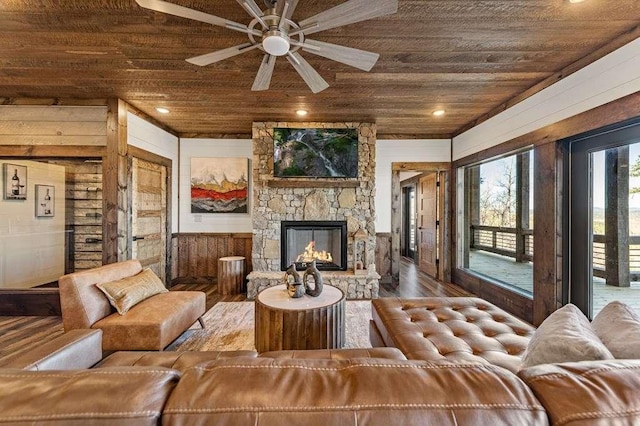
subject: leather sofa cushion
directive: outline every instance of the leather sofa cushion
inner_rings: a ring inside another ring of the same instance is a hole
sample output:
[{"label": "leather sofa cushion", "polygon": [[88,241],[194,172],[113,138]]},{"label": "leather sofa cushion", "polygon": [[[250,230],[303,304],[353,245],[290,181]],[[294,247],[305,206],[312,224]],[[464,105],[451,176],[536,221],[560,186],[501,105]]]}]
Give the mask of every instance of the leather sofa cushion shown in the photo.
[{"label": "leather sofa cushion", "polygon": [[159,368],[129,368],[125,369],[104,369],[67,372],[38,372],[18,370],[0,370],[0,424],[25,425],[38,424],[61,425],[158,425],[165,402],[178,381],[180,372]]},{"label": "leather sofa cushion", "polygon": [[147,299],[157,294],[168,292],[161,280],[155,274],[151,269],[145,269],[138,274],[118,280],[104,283],[97,284],[97,286],[105,295],[113,307],[122,315],[129,311],[129,309],[142,301]]},{"label": "leather sofa cushion", "polygon": [[546,413],[529,388],[515,375],[501,368],[488,365],[468,365],[445,363],[360,358],[351,360],[311,359],[236,358],[205,363],[187,370],[167,402],[163,416],[163,425],[248,424],[264,426],[290,424],[319,425],[362,425],[366,424],[439,425],[485,424],[490,425],[548,425]]},{"label": "leather sofa cushion", "polygon": [[519,369],[522,356],[536,328],[480,298],[446,297],[427,297],[398,299],[388,298],[372,300],[373,319],[386,345],[399,348],[408,359],[421,360],[443,360],[466,363],[472,362],[497,365],[515,372]]},{"label": "leather sofa cushion", "polygon": [[142,269],[140,262],[136,260],[128,260],[70,274],[60,277],[59,282],[60,298],[63,321],[65,331],[79,328],[84,329],[90,328],[97,321],[111,314],[112,308],[104,294],[97,288],[96,284],[113,281],[138,274]]},{"label": "leather sofa cushion", "polygon": [[546,409],[550,419],[554,425],[596,426],[613,425],[640,425],[640,360],[608,360],[606,361],[586,361],[558,364],[545,364],[523,369],[518,374],[533,390],[536,396]]},{"label": "leather sofa cushion", "polygon": [[246,357],[255,358],[259,355],[254,351],[215,351],[181,352],[147,352],[125,351],[119,351],[110,355],[99,363],[95,368],[137,366],[153,366],[171,368],[182,372],[189,368],[205,362],[225,358]]},{"label": "leather sofa cushion", "polygon": [[372,358],[406,360],[406,358],[402,352],[396,348],[359,348],[354,349],[330,349],[308,350],[289,350],[266,352],[260,354],[259,357],[264,358],[297,359],[342,359],[365,358]]},{"label": "leather sofa cushion", "polygon": [[49,370],[74,370],[86,368],[90,368],[102,359],[101,330],[82,329],[84,330],[72,330],[25,353],[20,353],[0,363],[1,368],[21,369],[34,371]]},{"label": "leather sofa cushion", "polygon": [[141,302],[124,315],[112,314],[94,323],[92,328],[98,328],[103,330],[103,350],[161,350],[182,334],[186,330],[205,312],[206,297],[204,292],[177,291],[159,294]]}]

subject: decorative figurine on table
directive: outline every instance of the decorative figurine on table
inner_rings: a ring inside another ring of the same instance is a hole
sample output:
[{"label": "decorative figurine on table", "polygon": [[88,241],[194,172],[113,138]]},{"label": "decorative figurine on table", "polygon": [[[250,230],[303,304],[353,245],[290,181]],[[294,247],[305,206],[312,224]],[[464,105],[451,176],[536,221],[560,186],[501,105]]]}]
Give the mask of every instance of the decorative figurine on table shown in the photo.
[{"label": "decorative figurine on table", "polygon": [[287,270],[283,278],[283,283],[286,287],[289,295],[292,298],[298,298],[302,297],[305,293],[306,288],[305,287],[301,280],[300,274],[296,271],[295,264],[292,264]]},{"label": "decorative figurine on table", "polygon": [[[306,294],[307,294],[313,297],[318,297],[322,293],[323,287],[323,282],[322,277],[319,270],[317,269],[315,260],[313,260],[306,270],[303,276],[303,283],[306,288]],[[313,277],[315,285],[313,289],[310,288],[307,282],[309,276]]]}]

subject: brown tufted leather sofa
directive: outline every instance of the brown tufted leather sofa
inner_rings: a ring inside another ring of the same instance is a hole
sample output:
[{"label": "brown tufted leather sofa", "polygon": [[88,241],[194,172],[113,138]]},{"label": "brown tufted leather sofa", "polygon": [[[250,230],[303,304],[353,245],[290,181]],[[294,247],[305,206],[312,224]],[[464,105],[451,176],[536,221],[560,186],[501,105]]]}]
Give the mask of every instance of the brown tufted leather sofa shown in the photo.
[{"label": "brown tufted leather sofa", "polygon": [[34,424],[57,425],[79,424],[106,425],[294,425],[477,425],[546,425],[595,426],[640,424],[640,360],[621,360],[539,365],[515,373],[487,363],[451,362],[447,360],[424,361],[406,360],[404,354],[396,348],[272,352],[259,355],[255,351],[214,352],[116,352],[89,369],[99,357],[102,332],[98,330],[74,330],[24,356],[17,356],[0,365],[0,424],[21,425]]},{"label": "brown tufted leather sofa", "polygon": [[388,298],[372,300],[371,342],[375,346],[387,346],[399,348],[409,359],[426,361],[445,360],[453,362],[490,364],[500,366],[515,372],[519,371],[521,359],[535,328],[481,298],[445,297],[424,297],[426,298],[403,299]]},{"label": "brown tufted leather sofa", "polygon": [[168,292],[155,295],[135,305],[124,315],[119,315],[111,306],[105,295],[95,285],[136,275],[143,270],[139,260],[129,260],[66,275],[59,279],[60,296],[63,322],[65,331],[77,329],[99,329],[103,331],[103,350],[162,350],[177,338],[205,313],[206,295],[202,292],[190,291]]}]

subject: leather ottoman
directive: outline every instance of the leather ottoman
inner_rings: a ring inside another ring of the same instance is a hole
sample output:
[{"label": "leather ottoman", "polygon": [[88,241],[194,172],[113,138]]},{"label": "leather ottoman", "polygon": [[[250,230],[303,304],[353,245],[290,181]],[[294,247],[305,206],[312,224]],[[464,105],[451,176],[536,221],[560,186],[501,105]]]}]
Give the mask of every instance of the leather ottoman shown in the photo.
[{"label": "leather ottoman", "polygon": [[372,300],[372,308],[371,339],[374,346],[384,345],[400,349],[408,359],[429,361],[444,360],[461,363],[478,363],[498,365],[514,372],[518,371],[522,357],[535,328],[503,310],[480,298],[434,298],[387,298]]}]

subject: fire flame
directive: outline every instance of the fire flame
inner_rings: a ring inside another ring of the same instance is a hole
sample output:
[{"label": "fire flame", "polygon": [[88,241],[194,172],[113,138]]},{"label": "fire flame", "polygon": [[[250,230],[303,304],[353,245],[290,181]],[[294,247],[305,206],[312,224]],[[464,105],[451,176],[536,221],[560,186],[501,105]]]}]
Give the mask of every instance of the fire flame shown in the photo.
[{"label": "fire flame", "polygon": [[324,262],[333,262],[332,256],[330,252],[324,251],[320,251],[322,252],[315,251],[315,241],[311,241],[305,248],[305,251],[297,257],[296,262],[310,262],[314,260],[318,260]]}]

